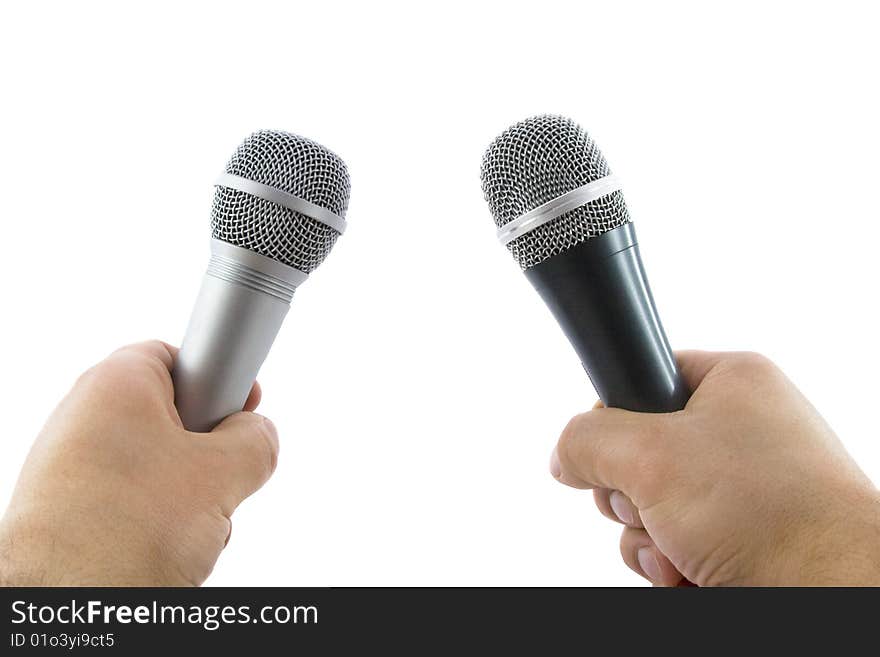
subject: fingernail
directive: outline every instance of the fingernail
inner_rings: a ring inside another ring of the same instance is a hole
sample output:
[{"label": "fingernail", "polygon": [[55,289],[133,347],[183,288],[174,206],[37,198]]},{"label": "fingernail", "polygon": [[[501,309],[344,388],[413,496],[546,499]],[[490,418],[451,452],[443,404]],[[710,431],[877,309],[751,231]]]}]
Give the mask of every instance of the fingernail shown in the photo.
[{"label": "fingernail", "polygon": [[637,558],[639,565],[646,577],[655,582],[660,582],[662,577],[659,562],[656,556],[655,550],[651,547],[641,547],[637,553]]},{"label": "fingernail", "polygon": [[554,478],[559,479],[561,475],[561,465],[556,448],[554,448],[551,455],[550,464],[550,472]]},{"label": "fingernail", "polygon": [[633,525],[635,520],[632,515],[631,506],[627,499],[620,491],[615,490],[611,492],[609,499],[609,503],[616,516],[624,523],[628,525]]}]

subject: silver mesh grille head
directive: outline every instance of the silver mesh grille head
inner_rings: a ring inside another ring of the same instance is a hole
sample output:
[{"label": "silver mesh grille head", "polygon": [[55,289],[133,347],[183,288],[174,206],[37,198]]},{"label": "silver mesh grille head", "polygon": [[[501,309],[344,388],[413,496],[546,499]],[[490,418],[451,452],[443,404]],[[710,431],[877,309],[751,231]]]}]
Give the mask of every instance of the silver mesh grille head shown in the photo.
[{"label": "silver mesh grille head", "polygon": [[[561,116],[543,115],[527,119],[510,127],[489,146],[482,160],[482,188],[496,224],[500,228],[525,213],[568,192],[611,173],[605,159],[586,132],[572,120]],[[586,240],[628,223],[630,219],[621,191],[617,191],[572,210],[510,242],[507,247],[523,269],[527,269]]]},{"label": "silver mesh grille head", "polygon": [[[307,273],[312,272],[324,260],[338,237],[338,233],[328,226],[302,214],[277,204],[240,191],[217,185],[211,215],[212,237],[255,252]],[[226,172],[282,190],[326,209],[344,218],[349,203],[350,181],[345,164],[336,154],[309,139],[281,131],[262,130],[254,133],[240,145],[226,166]]]}]

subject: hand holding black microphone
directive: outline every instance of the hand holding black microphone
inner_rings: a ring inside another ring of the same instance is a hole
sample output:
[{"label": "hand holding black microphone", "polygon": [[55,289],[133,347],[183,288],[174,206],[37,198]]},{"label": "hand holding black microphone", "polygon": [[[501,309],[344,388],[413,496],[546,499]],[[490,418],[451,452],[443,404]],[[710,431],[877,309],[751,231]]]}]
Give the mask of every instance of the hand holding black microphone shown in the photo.
[{"label": "hand holding black microphone", "polygon": [[482,165],[483,191],[496,223],[500,241],[506,245],[562,327],[605,405],[640,411],[666,412],[683,409],[689,393],[678,371],[659,318],[642,264],[635,232],[622,196],[620,181],[612,174],[602,154],[581,127],[566,118],[546,115],[524,120],[501,134],[486,151]]},{"label": "hand holding black microphone", "polygon": [[552,453],[550,471],[559,481],[576,488],[592,488],[601,513],[625,526],[619,547],[626,565],[655,584],[669,586],[687,582],[704,585],[880,584],[880,495],[817,412],[772,363],[758,354],[681,352],[675,360],[665,337],[640,258],[635,233],[616,178],[587,132],[569,118],[545,115],[523,120],[500,135],[485,152],[482,165],[483,191],[498,228],[498,234],[553,313],[580,358],[601,400],[595,409],[571,420]]}]

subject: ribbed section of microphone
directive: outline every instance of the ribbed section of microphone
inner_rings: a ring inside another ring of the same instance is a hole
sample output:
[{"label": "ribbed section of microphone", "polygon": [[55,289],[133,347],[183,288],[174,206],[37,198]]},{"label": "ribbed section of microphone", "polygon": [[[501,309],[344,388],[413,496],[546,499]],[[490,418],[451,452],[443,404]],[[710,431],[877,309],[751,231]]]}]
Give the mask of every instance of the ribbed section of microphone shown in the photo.
[{"label": "ribbed section of microphone", "polygon": [[264,130],[253,133],[240,145],[217,180],[211,219],[211,258],[173,372],[176,406],[186,429],[207,432],[228,415],[241,410],[282,323],[297,287],[323,262],[344,229],[351,183],[344,163],[336,154],[309,139],[285,132]]},{"label": "ribbed section of microphone", "polygon": [[484,195],[496,224],[499,241],[506,246],[556,318],[577,353],[602,401],[607,405],[643,412],[667,412],[683,409],[690,394],[681,377],[654,304],[642,262],[634,227],[622,195],[620,181],[611,171],[605,159],[588,134],[576,122],[561,116],[541,115],[517,123],[497,137],[483,156],[481,176]]}]

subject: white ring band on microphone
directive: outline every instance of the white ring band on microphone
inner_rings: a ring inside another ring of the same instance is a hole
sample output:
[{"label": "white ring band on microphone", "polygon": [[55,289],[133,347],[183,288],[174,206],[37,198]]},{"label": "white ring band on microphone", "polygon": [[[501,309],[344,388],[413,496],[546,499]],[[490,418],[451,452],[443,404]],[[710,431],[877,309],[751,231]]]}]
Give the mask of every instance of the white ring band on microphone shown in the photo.
[{"label": "white ring band on microphone", "polygon": [[608,175],[573,190],[535,208],[501,227],[497,232],[497,237],[503,245],[507,245],[514,240],[561,215],[585,204],[620,190],[622,186],[621,182],[615,175]]},{"label": "white ring band on microphone", "polygon": [[217,178],[214,186],[221,186],[247,193],[277,204],[304,215],[330,227],[340,234],[345,231],[346,223],[343,218],[324,208],[282,190],[232,174],[224,173]]}]

